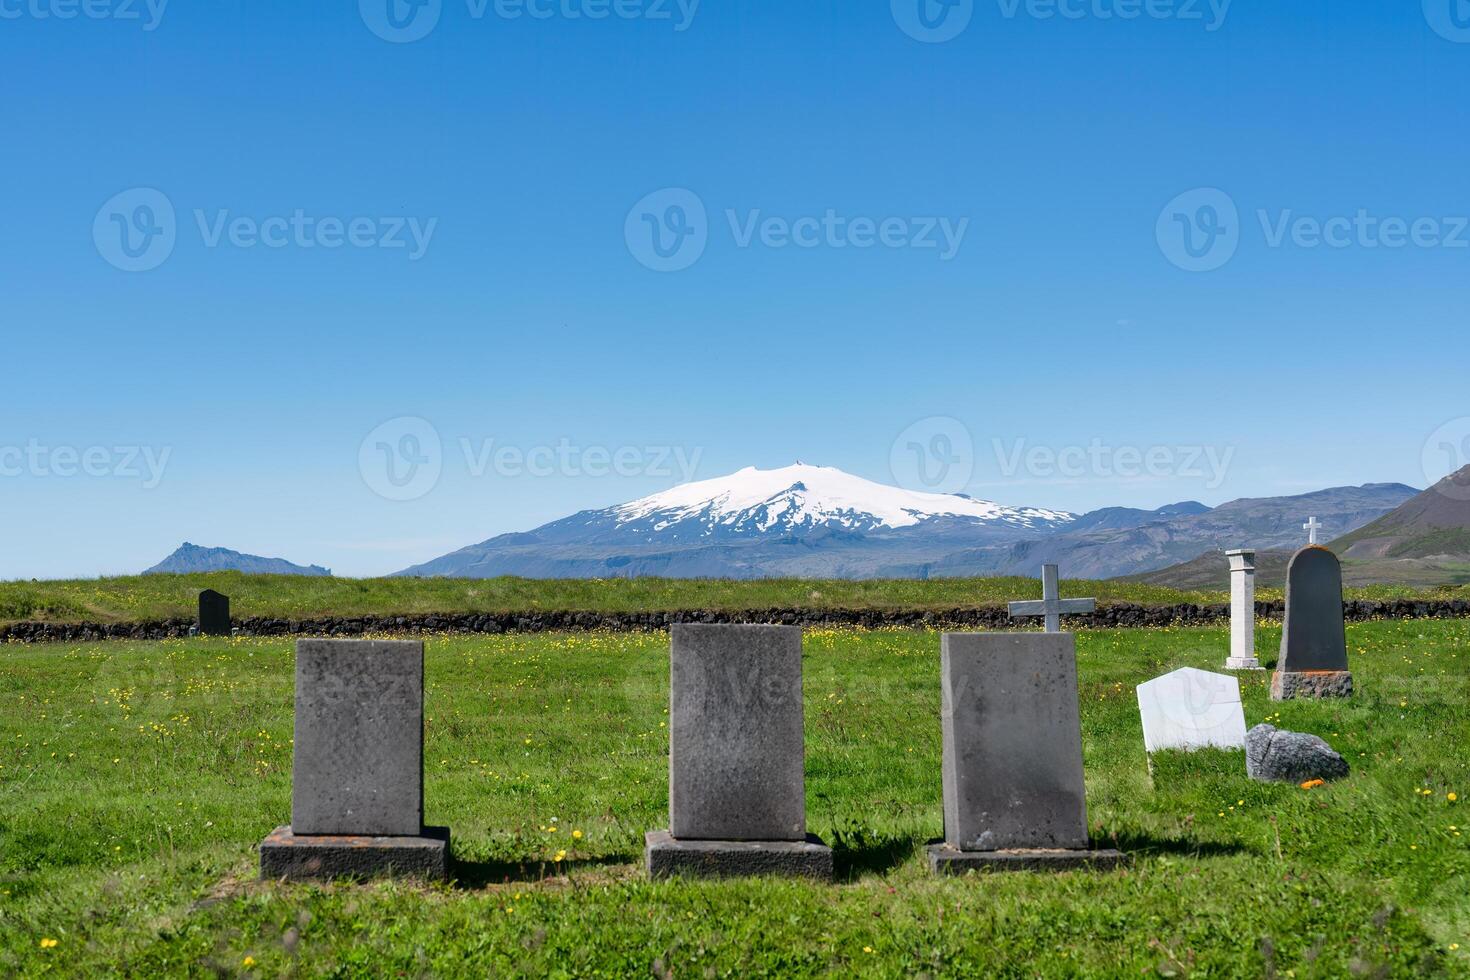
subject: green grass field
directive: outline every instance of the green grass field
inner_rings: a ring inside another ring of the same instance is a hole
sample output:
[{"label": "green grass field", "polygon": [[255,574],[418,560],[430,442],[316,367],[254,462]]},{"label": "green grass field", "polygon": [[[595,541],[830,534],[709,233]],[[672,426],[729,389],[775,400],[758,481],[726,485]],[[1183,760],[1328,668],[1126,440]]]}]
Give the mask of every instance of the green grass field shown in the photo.
[{"label": "green grass field", "polygon": [[[444,975],[745,976],[774,974],[1208,976],[1470,975],[1470,707],[1470,621],[1371,622],[1348,628],[1360,694],[1346,702],[1270,704],[1263,674],[1245,680],[1247,720],[1322,734],[1355,766],[1349,780],[1314,790],[1249,782],[1238,752],[1161,757],[1152,780],[1146,767],[1133,686],[1174,666],[1218,667],[1228,647],[1225,629],[1083,632],[1078,641],[1090,818],[1095,837],[1136,855],[1131,871],[935,880],[925,870],[922,843],[941,834],[938,634],[915,631],[808,631],[805,644],[808,815],[811,829],[835,846],[840,883],[830,886],[774,880],[647,883],[639,872],[643,831],[667,825],[667,638],[659,634],[579,634],[430,639],[427,653],[427,820],[453,827],[457,882],[447,886],[389,883],[289,886],[255,881],[258,840],[289,817],[293,647],[275,639],[0,647],[0,974]],[[1279,633],[1263,625],[1260,648],[1271,651]]]},{"label": "green grass field", "polygon": [[[680,580],[648,578],[591,580],[465,579],[356,579],[250,575],[228,572],[192,575],[164,575],[46,582],[0,581],[0,623],[25,620],[63,622],[91,621],[105,623],[194,617],[199,591],[210,587],[231,596],[233,615],[301,619],[335,616],[551,610],[614,612],[701,609],[724,610],[782,608],[906,609],[928,610],[1000,605],[1011,599],[1040,598],[1039,579],[1003,578],[912,580]],[[1188,591],[1122,581],[1077,581],[1064,584],[1064,595],[1096,596],[1099,600],[1157,605],[1227,601],[1226,592]],[[1407,586],[1377,586],[1348,590],[1348,598],[1470,597],[1470,586],[1415,589]],[[1262,589],[1261,599],[1281,598],[1279,590]]]}]

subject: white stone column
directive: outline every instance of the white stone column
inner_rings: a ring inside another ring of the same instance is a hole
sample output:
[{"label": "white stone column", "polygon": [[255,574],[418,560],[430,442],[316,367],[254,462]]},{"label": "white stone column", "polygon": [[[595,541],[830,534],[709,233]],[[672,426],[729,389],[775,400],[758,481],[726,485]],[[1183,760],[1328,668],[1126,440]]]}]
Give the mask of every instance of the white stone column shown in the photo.
[{"label": "white stone column", "polygon": [[1231,670],[1259,670],[1263,669],[1255,655],[1255,551],[1251,549],[1238,549],[1225,552],[1230,563],[1231,581],[1231,654],[1224,667]]}]

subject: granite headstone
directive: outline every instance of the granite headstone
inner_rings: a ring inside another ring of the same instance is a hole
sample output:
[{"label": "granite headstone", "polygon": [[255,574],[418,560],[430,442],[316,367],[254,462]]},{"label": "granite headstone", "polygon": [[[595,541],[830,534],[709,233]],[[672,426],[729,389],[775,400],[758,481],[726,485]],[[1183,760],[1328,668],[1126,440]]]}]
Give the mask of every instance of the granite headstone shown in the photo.
[{"label": "granite headstone", "polygon": [[718,875],[769,872],[831,877],[831,852],[806,832],[805,815],[801,628],[792,626],[679,624],[671,629],[670,786],[670,828],[647,834],[647,869],[655,876],[679,873]]},{"label": "granite headstone", "polygon": [[1295,553],[1288,566],[1285,613],[1279,657],[1272,680],[1272,699],[1283,700],[1298,697],[1338,697],[1352,694],[1352,679],[1348,667],[1340,561],[1335,554],[1325,547],[1310,545]]},{"label": "granite headstone", "polygon": [[1067,633],[945,633],[941,641],[944,843],[929,847],[931,869],[944,872],[1032,867],[1108,866],[1123,860],[1119,852],[1091,850],[1088,836],[1074,636]]},{"label": "granite headstone", "polygon": [[203,590],[198,597],[198,634],[206,636],[231,636],[230,601],[228,597],[214,590]]}]

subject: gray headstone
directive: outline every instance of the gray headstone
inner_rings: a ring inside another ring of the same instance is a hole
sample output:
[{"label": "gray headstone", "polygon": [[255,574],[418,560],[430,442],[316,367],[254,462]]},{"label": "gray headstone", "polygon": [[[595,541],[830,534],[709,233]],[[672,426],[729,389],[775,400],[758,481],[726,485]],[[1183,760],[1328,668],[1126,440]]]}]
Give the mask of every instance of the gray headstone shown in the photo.
[{"label": "gray headstone", "polygon": [[946,845],[966,852],[1027,848],[1086,849],[1089,845],[1087,826],[1074,636],[1066,633],[963,634],[945,633],[941,644],[943,755],[943,787]]},{"label": "gray headstone", "polygon": [[291,832],[297,835],[413,836],[423,831],[423,645],[421,641],[326,640],[298,640],[296,658],[296,690]]},{"label": "gray headstone", "polygon": [[1325,671],[1348,671],[1343,604],[1341,565],[1336,555],[1325,547],[1309,546],[1294,554],[1288,568],[1285,618],[1277,670],[1282,672]]},{"label": "gray headstone", "polygon": [[801,628],[792,626],[726,625],[673,625],[671,634],[670,785],[670,832],[675,839],[745,841],[777,840],[805,841],[804,763]]},{"label": "gray headstone", "polygon": [[207,636],[231,636],[230,601],[228,597],[214,590],[203,590],[198,597],[198,633]]}]

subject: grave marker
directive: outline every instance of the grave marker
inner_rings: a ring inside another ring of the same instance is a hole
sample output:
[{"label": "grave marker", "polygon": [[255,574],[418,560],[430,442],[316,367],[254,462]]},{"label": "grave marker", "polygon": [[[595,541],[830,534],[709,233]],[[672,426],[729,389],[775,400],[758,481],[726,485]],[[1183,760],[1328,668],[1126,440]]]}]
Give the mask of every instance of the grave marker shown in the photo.
[{"label": "grave marker", "polygon": [[447,875],[449,829],[423,827],[423,644],[419,641],[337,640],[298,640],[296,651],[296,690],[291,824],[272,833],[261,846],[262,878],[291,878],[412,874],[441,878]]},{"label": "grave marker", "polygon": [[214,590],[204,590],[198,596],[198,634],[206,636],[231,636],[230,601],[228,597]]},{"label": "grave marker", "polygon": [[1226,552],[1231,573],[1231,654],[1224,667],[1231,670],[1264,670],[1255,654],[1255,591],[1256,555],[1253,549],[1237,549]]},{"label": "grave marker", "polygon": [[1064,614],[1090,613],[1095,611],[1095,600],[1091,598],[1062,600],[1059,593],[1059,567],[1055,564],[1044,564],[1042,570],[1043,600],[1017,601],[1008,603],[1008,614],[1012,618],[1044,617],[1044,630],[1048,633],[1060,633],[1060,617]]},{"label": "grave marker", "polygon": [[654,877],[682,874],[711,876],[775,873],[831,879],[832,852],[807,831],[805,821],[801,628],[792,626],[679,624],[671,629],[670,785],[670,829],[646,834],[646,864]]},{"label": "grave marker", "polygon": [[1114,866],[1125,859],[1117,850],[1091,850],[1087,825],[1074,636],[1055,633],[945,633],[941,640],[944,842],[928,848],[931,869],[938,872]]},{"label": "grave marker", "polygon": [[1246,729],[1238,679],[1232,676],[1188,668],[1182,668],[1139,685],[1137,692],[1147,754],[1164,749],[1194,750],[1207,747],[1245,749]]},{"label": "grave marker", "polygon": [[1271,686],[1271,699],[1346,697],[1352,693],[1353,683],[1348,667],[1342,589],[1341,565],[1336,555],[1325,547],[1310,545],[1295,554],[1289,563],[1286,590],[1286,606],[1280,653]]}]

